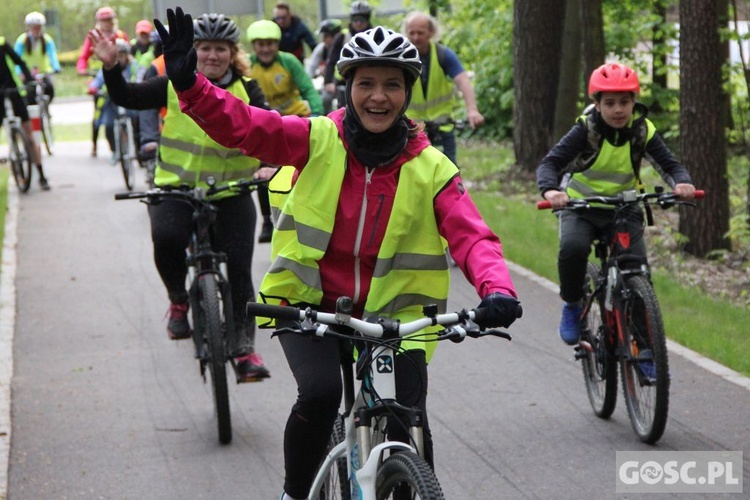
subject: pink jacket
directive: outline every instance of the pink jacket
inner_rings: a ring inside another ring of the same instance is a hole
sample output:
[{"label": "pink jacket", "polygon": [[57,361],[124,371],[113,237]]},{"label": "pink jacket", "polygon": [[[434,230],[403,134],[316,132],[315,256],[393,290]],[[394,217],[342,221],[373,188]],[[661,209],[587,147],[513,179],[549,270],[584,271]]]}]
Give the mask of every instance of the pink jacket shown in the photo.
[{"label": "pink jacket", "polygon": [[[391,166],[369,169],[371,177],[367,180],[367,168],[352,155],[348,155],[348,166],[342,186],[333,232],[327,253],[319,264],[325,297],[322,306],[331,311],[338,296],[353,297],[359,314],[366,299],[377,256],[392,208],[401,165],[419,154],[429,143],[425,133],[409,140],[405,149]],[[291,165],[301,171],[307,162],[309,151],[310,119],[294,116],[281,116],[276,112],[252,107],[212,84],[199,73],[197,84],[187,91],[179,93],[181,110],[188,114],[216,141],[228,148],[236,148],[266,163],[277,165]],[[448,242],[452,257],[481,297],[497,291],[517,298],[502,252],[500,240],[486,225],[457,174],[434,200],[434,210],[440,233]],[[358,247],[353,229],[358,226],[367,182],[367,209],[363,237]],[[312,118],[333,120],[346,147],[342,125],[345,110],[341,109],[325,117]],[[359,280],[362,292],[360,297],[354,297],[355,280]]]}]

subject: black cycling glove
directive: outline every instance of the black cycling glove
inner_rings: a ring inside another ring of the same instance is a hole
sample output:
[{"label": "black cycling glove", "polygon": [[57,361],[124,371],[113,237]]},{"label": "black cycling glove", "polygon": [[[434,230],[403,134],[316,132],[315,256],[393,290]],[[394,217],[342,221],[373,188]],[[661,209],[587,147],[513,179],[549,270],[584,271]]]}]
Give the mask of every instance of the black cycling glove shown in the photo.
[{"label": "black cycling glove", "polygon": [[192,16],[184,13],[181,7],[176,7],[176,11],[167,8],[167,16],[169,27],[169,32],[158,19],[154,19],[154,24],[161,38],[165,63],[165,67],[167,75],[177,91],[188,90],[196,83],[196,75],[197,55],[193,45],[194,30]]},{"label": "black cycling glove", "polygon": [[485,296],[477,308],[485,310],[475,322],[482,328],[508,327],[518,318],[522,316],[522,309],[518,300],[510,296],[496,292]]}]

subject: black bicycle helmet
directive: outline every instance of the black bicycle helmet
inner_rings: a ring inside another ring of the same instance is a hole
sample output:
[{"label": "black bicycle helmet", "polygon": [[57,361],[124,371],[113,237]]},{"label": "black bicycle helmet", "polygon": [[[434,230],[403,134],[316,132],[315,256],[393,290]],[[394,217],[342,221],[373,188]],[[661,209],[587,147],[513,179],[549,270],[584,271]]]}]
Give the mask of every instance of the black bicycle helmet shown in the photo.
[{"label": "black bicycle helmet", "polygon": [[318,28],[317,34],[331,35],[332,37],[342,31],[342,24],[340,20],[336,19],[326,19],[321,21]]},{"label": "black bicycle helmet", "polygon": [[228,41],[234,44],[238,42],[240,36],[240,32],[236,24],[229,18],[222,14],[212,13],[207,13],[194,20],[194,41],[205,40],[218,41],[216,40]]},{"label": "black bicycle helmet", "polygon": [[372,13],[372,10],[368,2],[364,0],[357,0],[351,4],[349,12],[350,16],[360,15],[365,16],[369,19]]},{"label": "black bicycle helmet", "polygon": [[418,51],[414,45],[403,35],[381,26],[377,26],[364,32],[356,34],[343,46],[337,67],[341,75],[346,78],[351,69],[364,64],[386,64],[404,69],[407,75],[412,78],[411,84],[419,78],[422,67]]}]

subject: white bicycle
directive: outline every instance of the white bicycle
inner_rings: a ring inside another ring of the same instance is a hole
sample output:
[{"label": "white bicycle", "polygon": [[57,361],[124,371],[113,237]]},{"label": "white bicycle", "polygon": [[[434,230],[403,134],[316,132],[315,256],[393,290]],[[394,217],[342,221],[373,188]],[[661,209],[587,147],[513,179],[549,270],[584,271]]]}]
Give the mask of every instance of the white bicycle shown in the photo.
[{"label": "white bicycle", "polygon": [[[409,408],[396,403],[394,360],[401,338],[440,324],[446,328],[437,333],[437,340],[461,341],[467,337],[477,338],[489,335],[512,339],[507,332],[496,330],[481,330],[475,322],[484,314],[483,308],[437,315],[437,306],[424,307],[424,317],[405,323],[381,317],[374,321],[365,321],[351,317],[352,301],[347,297],[338,298],[335,314],[300,308],[248,302],[248,315],[296,322],[297,328],[287,327],[276,330],[273,335],[294,334],[352,340],[358,345],[357,377],[360,381],[358,391],[354,390],[352,359],[342,360],[345,412],[337,418],[330,441],[327,455],[318,469],[307,499],[362,499],[415,498],[440,500],[444,498],[438,479],[423,456],[423,435],[421,410]],[[388,416],[399,416],[398,420],[391,419],[394,426],[408,421],[410,443],[387,440]],[[435,340],[435,334],[424,334],[424,341]]]}]

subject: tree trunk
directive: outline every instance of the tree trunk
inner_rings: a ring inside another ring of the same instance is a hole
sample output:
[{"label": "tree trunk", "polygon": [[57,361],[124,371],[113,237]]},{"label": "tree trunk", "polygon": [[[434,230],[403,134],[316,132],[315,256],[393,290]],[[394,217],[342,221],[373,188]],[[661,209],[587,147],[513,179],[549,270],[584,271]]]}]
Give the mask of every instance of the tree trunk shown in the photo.
[{"label": "tree trunk", "polygon": [[534,173],[538,163],[551,147],[556,97],[559,78],[560,52],[563,24],[559,20],[564,18],[565,2],[557,0],[536,0],[532,1],[516,0],[514,4],[514,24],[513,28],[514,48],[514,88],[515,100],[513,116],[514,130],[514,150],[516,162],[525,173]]},{"label": "tree trunk", "polygon": [[[655,14],[659,16],[660,21],[654,31],[652,57],[652,83],[655,88],[667,89],[667,82],[668,48],[666,45],[666,40],[663,29],[659,28],[667,25],[667,6],[665,0],[658,0],[654,7]],[[654,99],[650,106],[650,110],[654,113],[658,113],[662,111],[662,107],[658,99]]]},{"label": "tree trunk", "polygon": [[701,257],[713,250],[728,249],[731,243],[725,236],[729,228],[729,200],[727,174],[726,141],[725,137],[722,89],[722,48],[719,32],[719,2],[700,0],[681,0],[679,8],[681,32],[680,39],[680,156],[690,172],[696,187],[706,191],[706,196],[697,209],[681,207],[679,232],[689,237],[685,249],[688,253]]},{"label": "tree trunk", "polygon": [[602,0],[582,0],[581,15],[581,31],[583,39],[583,79],[585,88],[588,89],[588,81],[593,71],[605,62],[606,51],[605,47],[603,25],[602,4]]},{"label": "tree trunk", "polygon": [[579,113],[578,104],[581,80],[581,51],[582,40],[580,26],[582,0],[566,0],[565,24],[563,34],[560,75],[557,95],[553,136],[553,142],[557,141],[570,129]]}]

